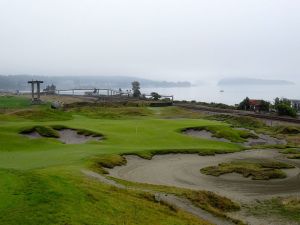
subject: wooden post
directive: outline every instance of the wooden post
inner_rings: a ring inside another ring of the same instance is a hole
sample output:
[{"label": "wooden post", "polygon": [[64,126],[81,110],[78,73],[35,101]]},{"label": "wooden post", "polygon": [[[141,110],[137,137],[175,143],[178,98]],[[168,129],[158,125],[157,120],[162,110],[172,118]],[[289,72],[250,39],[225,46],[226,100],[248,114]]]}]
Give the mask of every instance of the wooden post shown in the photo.
[{"label": "wooden post", "polygon": [[[40,84],[44,82],[42,81],[35,80],[37,81],[35,81],[31,80],[33,81],[29,81],[27,82],[31,84],[31,91],[32,99],[32,103],[39,104],[40,102]],[[34,85],[36,84],[37,86],[37,98],[35,98],[35,90]]]},{"label": "wooden post", "polygon": [[37,98],[40,99],[40,82],[37,82]]},{"label": "wooden post", "polygon": [[32,80],[31,84],[32,98],[32,102],[34,99],[34,84]]}]

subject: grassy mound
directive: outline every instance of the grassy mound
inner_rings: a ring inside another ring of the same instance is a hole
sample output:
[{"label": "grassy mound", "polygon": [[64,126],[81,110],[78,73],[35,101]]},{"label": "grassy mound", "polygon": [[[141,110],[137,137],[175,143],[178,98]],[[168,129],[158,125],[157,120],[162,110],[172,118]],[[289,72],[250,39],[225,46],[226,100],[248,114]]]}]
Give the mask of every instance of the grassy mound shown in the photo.
[{"label": "grassy mound", "polygon": [[128,187],[134,187],[166,193],[173,194],[177,196],[185,198],[192,202],[196,206],[217,216],[225,218],[230,220],[236,224],[244,224],[240,221],[229,217],[226,213],[240,210],[240,205],[233,201],[223,196],[214,193],[209,191],[199,191],[182,188],[166,186],[141,183],[137,183],[123,180],[115,178],[111,178]]},{"label": "grassy mound", "polygon": [[229,212],[236,211],[240,210],[240,206],[236,203],[229,199],[225,197],[221,196],[209,191],[187,191],[182,193],[182,196],[186,197],[188,199],[192,202],[197,206],[208,211],[213,212],[211,211],[218,212]]},{"label": "grassy mound", "polygon": [[291,223],[288,222],[290,221],[286,221],[286,224],[299,224],[293,222],[299,222],[300,220],[300,201],[299,197],[295,197],[291,196],[292,197],[279,197],[268,200],[261,202],[259,202],[254,205],[249,206],[248,209],[249,213],[253,214],[255,216],[259,216],[266,217],[270,215],[276,215],[280,218],[287,219],[291,221]]},{"label": "grassy mound", "polygon": [[39,126],[26,127],[21,129],[20,132],[22,134],[29,134],[35,132],[36,132],[42,136],[44,137],[48,137],[59,138],[60,136],[58,132],[60,130],[68,129],[76,131],[78,134],[86,136],[99,137],[103,137],[103,135],[101,133],[88,130],[84,129],[79,129],[71,128],[67,126],[63,125],[55,125],[45,126],[37,125]]},{"label": "grassy mound", "polygon": [[62,130],[67,129],[74,130],[78,133],[77,134],[86,136],[99,137],[103,137],[103,134],[102,134],[98,132],[93,131],[85,129],[81,129],[71,128],[67,126],[63,125],[51,125],[51,127],[55,130]]},{"label": "grassy mound", "polygon": [[242,127],[250,129],[258,128],[262,128],[266,127],[266,124],[259,120],[251,117],[245,116],[226,115],[222,114],[217,114],[219,115],[213,115],[205,117],[208,119],[222,121],[230,124],[234,126],[235,127]]},{"label": "grassy mound", "polygon": [[300,127],[296,126],[279,126],[275,128],[275,130],[277,133],[286,134],[300,134]]},{"label": "grassy mound", "polygon": [[51,127],[47,126],[34,126],[32,127],[22,128],[20,132],[22,134],[29,134],[35,132],[36,132],[40,135],[44,137],[49,137],[58,138],[60,137],[58,132]]},{"label": "grassy mound", "polygon": [[83,106],[85,107],[73,108],[67,109],[71,112],[88,117],[98,119],[96,118],[117,119],[129,117],[146,116],[152,115],[152,112],[149,108],[145,107],[127,107],[129,106],[124,107],[120,107],[104,106],[105,107],[97,106]]},{"label": "grassy mound", "polygon": [[204,117],[199,112],[195,112],[191,110],[186,109],[179,107],[173,106],[171,106],[169,107],[160,108],[159,111],[159,116],[162,118],[172,119],[175,118],[189,118],[196,119]]},{"label": "grassy mound", "polygon": [[104,169],[107,168],[112,168],[116,166],[126,165],[125,164],[127,163],[126,158],[117,154],[111,154],[109,155],[101,155],[93,158],[89,166],[91,169],[102,174],[108,174],[108,172]]},{"label": "grassy mound", "polygon": [[256,135],[246,130],[240,130],[234,129],[228,126],[224,126],[218,125],[219,126],[211,125],[213,126],[209,126],[191,127],[183,129],[182,128],[182,132],[189,130],[200,130],[198,131],[205,130],[210,132],[214,135],[211,136],[218,138],[224,138],[233,142],[245,142],[247,138],[258,138]]},{"label": "grassy mound", "polygon": [[157,150],[139,151],[122,153],[122,155],[135,155],[141,157],[141,158],[151,160],[153,156],[157,155],[176,154],[198,154],[202,156],[206,156],[210,155],[231,153],[236,152],[243,150],[242,148],[240,149],[231,150],[227,149],[214,149],[216,150],[208,149],[173,149],[161,150]]},{"label": "grassy mound", "polygon": [[72,115],[69,113],[63,111],[51,109],[49,108],[38,108],[34,109],[29,109],[19,110],[9,113],[9,115],[24,119],[26,119],[36,121],[57,121],[68,120],[72,119]]},{"label": "grassy mound", "polygon": [[300,149],[290,148],[292,149],[287,149],[280,151],[281,153],[289,155],[287,157],[287,158],[292,159],[300,159]]},{"label": "grassy mound", "polygon": [[232,161],[234,162],[226,163],[222,163],[217,166],[211,166],[203,168],[200,170],[203,174],[215,176],[219,176],[224,174],[233,173],[238,173],[244,176],[245,177],[252,177],[253,180],[266,180],[280,178],[285,178],[286,174],[282,171],[279,169],[283,169],[294,168],[294,167],[288,164],[283,163],[275,161],[252,162],[242,161]]}]

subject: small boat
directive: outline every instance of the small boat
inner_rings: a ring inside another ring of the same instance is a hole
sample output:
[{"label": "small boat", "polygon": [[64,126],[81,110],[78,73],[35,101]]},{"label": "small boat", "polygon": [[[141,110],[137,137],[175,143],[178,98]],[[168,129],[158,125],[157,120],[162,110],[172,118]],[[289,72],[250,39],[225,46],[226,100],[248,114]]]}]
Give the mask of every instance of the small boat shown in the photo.
[{"label": "small boat", "polygon": [[220,90],[221,93],[225,92],[223,91],[225,90]]}]

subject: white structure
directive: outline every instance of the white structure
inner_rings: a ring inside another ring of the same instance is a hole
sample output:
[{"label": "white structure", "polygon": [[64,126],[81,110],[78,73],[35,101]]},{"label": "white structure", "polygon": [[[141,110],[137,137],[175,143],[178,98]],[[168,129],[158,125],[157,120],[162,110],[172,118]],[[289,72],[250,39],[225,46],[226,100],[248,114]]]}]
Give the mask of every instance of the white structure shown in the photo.
[{"label": "white structure", "polygon": [[300,100],[290,99],[288,100],[291,102],[291,106],[297,110],[298,111],[300,111]]}]

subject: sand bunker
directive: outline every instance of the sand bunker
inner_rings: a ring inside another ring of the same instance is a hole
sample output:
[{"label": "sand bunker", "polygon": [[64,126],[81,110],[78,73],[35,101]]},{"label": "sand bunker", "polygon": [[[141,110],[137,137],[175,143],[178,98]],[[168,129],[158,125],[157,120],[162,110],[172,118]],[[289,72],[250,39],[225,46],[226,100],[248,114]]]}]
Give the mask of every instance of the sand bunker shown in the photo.
[{"label": "sand bunker", "polygon": [[[88,136],[80,134],[78,134],[76,130],[68,129],[64,129],[57,131],[59,134],[59,138],[56,139],[58,140],[65,144],[80,144],[85,143],[92,140],[98,141],[102,139],[102,137]],[[35,131],[27,134],[22,134],[32,139],[40,138],[44,138],[40,134]]]},{"label": "sand bunker", "polygon": [[[234,129],[242,130],[246,130],[256,135],[259,138],[248,138],[246,142],[242,143],[245,147],[249,147],[261,145],[285,145],[287,144],[286,140],[283,140],[275,138],[265,134],[258,134],[254,131],[243,128],[236,128]],[[214,137],[212,133],[210,131],[204,130],[188,129],[183,132],[184,134],[199,138],[207,139],[212,140],[224,142],[232,142],[229,140],[224,138],[220,138]]]},{"label": "sand bunker", "polygon": [[188,130],[183,131],[184,134],[189,135],[195,137],[207,139],[219,141],[224,142],[230,142],[230,141],[224,138],[220,138],[214,137],[212,133],[206,130],[186,129]]},{"label": "sand bunker", "polygon": [[38,132],[37,132],[36,131],[26,134],[22,134],[25,136],[31,139],[43,138],[42,137]]},{"label": "sand bunker", "polygon": [[249,146],[264,145],[285,145],[287,144],[286,140],[283,140],[275,138],[265,134],[255,134],[259,137],[256,139],[254,139],[250,138],[246,140],[248,141],[244,143],[245,146]]},{"label": "sand bunker", "polygon": [[[248,151],[212,156],[201,156],[193,154],[178,154],[160,155],[154,156],[152,160],[147,160],[134,156],[130,156],[126,157],[127,161],[127,165],[123,166],[119,166],[108,170],[111,176],[122,179],[137,182],[148,183],[160,185],[166,185],[199,190],[206,190],[214,192],[240,202],[247,202],[256,199],[262,199],[266,197],[283,195],[288,194],[300,194],[300,161],[287,159],[277,151],[273,150],[250,150]],[[200,169],[204,167],[211,166],[224,162],[229,162],[233,160],[242,160],[244,159],[250,160],[269,159],[284,162],[295,166],[296,168],[292,169],[282,170],[287,174],[287,178],[278,180],[253,180],[245,178],[238,174],[228,174],[217,177],[201,174]]]},{"label": "sand bunker", "polygon": [[60,136],[60,137],[57,139],[66,144],[80,144],[85,143],[89,141],[94,140],[96,141],[101,140],[101,137],[88,136],[84,135],[78,134],[76,130],[66,129],[65,129],[58,131]]}]

